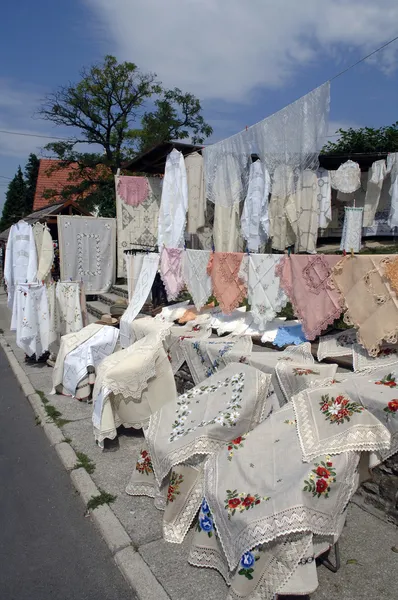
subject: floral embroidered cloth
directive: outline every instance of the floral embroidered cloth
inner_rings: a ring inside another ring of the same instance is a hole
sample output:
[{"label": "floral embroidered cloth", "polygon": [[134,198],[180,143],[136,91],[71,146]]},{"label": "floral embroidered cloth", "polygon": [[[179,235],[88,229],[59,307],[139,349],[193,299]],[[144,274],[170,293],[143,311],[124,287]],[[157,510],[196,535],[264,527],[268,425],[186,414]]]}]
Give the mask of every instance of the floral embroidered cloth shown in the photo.
[{"label": "floral embroidered cloth", "polygon": [[38,358],[48,351],[49,345],[49,325],[50,319],[46,286],[39,284],[18,284],[15,289],[14,302],[11,326],[11,330],[16,332],[16,342],[18,347],[24,350],[25,354]]},{"label": "floral embroidered cloth", "polygon": [[[389,450],[391,442],[391,435],[382,422],[364,407],[361,401],[361,394],[355,384],[350,386],[350,391],[347,390],[347,383],[328,383],[324,386],[306,390],[293,397],[292,401],[296,417],[298,434],[302,451],[302,461],[310,462],[323,453],[335,455],[347,452],[371,452]],[[374,394],[379,395],[375,389]]]},{"label": "floral embroidered cloth", "polygon": [[83,281],[87,295],[108,292],[115,280],[116,268],[116,220],[105,218],[57,215],[59,243],[61,280]]},{"label": "floral embroidered cloth", "polygon": [[340,518],[357,486],[356,469],[360,455],[352,451],[333,456],[321,454],[310,464],[302,462],[300,445],[297,433],[293,406],[289,403],[269,416],[234,447],[232,457],[228,444],[217,454],[208,458],[205,467],[205,497],[211,512],[216,529],[224,550],[229,569],[234,571],[244,554],[259,545],[266,544],[296,532],[308,532],[320,535],[333,535],[339,531]]},{"label": "floral embroidered cloth", "polygon": [[141,428],[148,423],[149,417],[166,403],[171,402],[177,397],[176,389],[172,370],[160,337],[156,334],[147,336],[125,349],[110,355],[101,362],[98,368],[93,394],[94,407],[93,420],[95,438],[101,445],[105,438],[114,439],[117,435],[117,428],[122,424],[126,427]]},{"label": "floral embroidered cloth", "polygon": [[290,326],[282,326],[278,328],[278,331],[273,343],[275,346],[282,347],[293,344],[296,345],[300,345],[306,341],[306,337],[303,331],[302,324]]},{"label": "floral embroidered cloth", "polygon": [[132,341],[131,336],[130,325],[137,316],[148,298],[150,292],[156,275],[159,263],[159,253],[150,253],[145,255],[133,295],[126,310],[122,316],[120,323],[120,343],[122,348],[126,348]]},{"label": "floral embroidered cloth", "polygon": [[384,255],[360,255],[352,257],[348,255],[342,259],[334,269],[334,282],[344,298],[346,312],[344,318],[347,324],[354,325],[358,329],[357,336],[358,342],[366,348],[370,355],[377,356],[380,347],[383,340],[393,344],[397,343],[398,319],[398,301],[395,293],[384,276],[383,264],[391,258]]},{"label": "floral embroidered cloth", "polygon": [[176,300],[178,296],[184,287],[184,282],[182,272],[182,268],[183,250],[179,248],[168,248],[164,247],[161,252],[160,261],[160,273],[166,290],[168,302]]},{"label": "floral embroidered cloth", "polygon": [[226,365],[226,355],[233,350],[243,356],[247,356],[252,350],[252,339],[248,336],[244,336],[240,338],[224,338],[220,340],[209,339],[205,340],[198,340],[189,338],[184,338],[181,343],[182,350],[195,384],[198,385],[217,371]]},{"label": "floral embroidered cloth", "polygon": [[212,376],[202,385],[196,387],[166,405],[151,417],[148,429],[144,432],[149,449],[156,479],[159,485],[173,467],[187,461],[196,455],[206,456],[221,449],[225,443],[254,428],[264,417],[267,411],[266,400],[271,377],[266,375],[247,365],[229,365],[223,371]]},{"label": "floral embroidered cloth", "polygon": [[250,251],[257,252],[262,244],[267,241],[269,233],[268,199],[271,187],[271,180],[268,171],[261,161],[259,159],[250,165],[248,190],[243,209],[241,219],[241,226],[242,234],[247,243],[247,246]]},{"label": "floral embroidered cloth", "polygon": [[188,190],[186,169],[183,156],[180,152],[174,149],[167,158],[162,189],[162,195],[159,215],[158,238],[158,245],[159,249],[165,246],[169,248],[178,248],[183,246],[186,215],[188,208]]},{"label": "floral embroidered cloth", "polygon": [[211,254],[207,270],[212,280],[212,285],[214,294],[220,305],[223,313],[230,314],[236,309],[246,296],[247,292],[246,286],[242,282],[239,277],[239,273],[244,253],[215,252]]},{"label": "floral embroidered cloth", "polygon": [[280,280],[275,271],[282,258],[280,255],[274,255],[250,254],[248,262],[248,301],[251,307],[253,318],[260,330],[264,330],[268,322],[275,318],[276,314],[280,312],[282,308],[286,306],[288,299],[284,291],[280,286]]},{"label": "floral embroidered cloth", "polygon": [[58,331],[61,336],[70,333],[78,332],[84,327],[82,306],[81,305],[81,290],[79,282],[57,282],[56,287],[56,299],[57,305],[56,309],[57,317],[57,327]]},{"label": "floral embroidered cloth", "polygon": [[[72,396],[75,396],[78,385],[88,375],[89,367],[93,368],[91,381],[94,383],[95,379],[95,372],[101,361],[114,352],[119,335],[119,330],[113,327],[107,326],[99,326],[99,328],[89,339],[84,342],[79,344],[67,353],[62,364],[58,361],[62,350],[62,346],[63,338],[61,341],[61,352],[57,356],[56,367],[58,363],[60,373],[62,377],[61,381],[54,381],[56,375],[56,371],[54,368],[53,378],[53,384],[54,388],[58,385],[62,384],[62,392]],[[73,336],[79,335],[77,334],[70,334]]]},{"label": "floral embroidered cloth", "polygon": [[[158,177],[129,177],[125,179],[140,180],[139,185],[143,187],[146,185],[147,191],[145,198],[137,204],[133,205],[125,202],[121,197],[118,191],[118,184],[119,178],[115,176],[116,194],[117,236],[117,277],[126,277],[126,265],[124,262],[124,255],[123,251],[130,248],[150,247],[154,248],[157,244],[158,238],[158,222],[162,180]],[[138,197],[143,198],[143,193],[144,189],[141,189],[142,194]]]},{"label": "floral embroidered cloth", "polygon": [[321,381],[327,379],[334,380],[337,370],[337,364],[325,365],[314,364],[310,366],[290,361],[279,361],[275,368],[276,375],[278,379],[280,387],[284,395],[286,402],[290,402],[293,396],[311,386],[311,382]]},{"label": "floral embroidered cloth", "polygon": [[203,170],[203,157],[197,151],[185,157],[185,164],[187,177],[188,195],[188,213],[187,232],[190,234],[196,234],[197,230],[205,226],[205,210],[206,206],[204,177]]},{"label": "floral embroidered cloth", "polygon": [[352,251],[356,253],[360,251],[361,247],[361,241],[363,222],[363,208],[345,207],[345,213],[342,237],[340,246],[340,250],[348,252]]},{"label": "floral embroidered cloth", "polygon": [[317,354],[318,361],[321,361],[326,358],[344,356],[351,356],[353,351],[353,346],[356,342],[356,329],[351,329],[342,331],[333,335],[323,336],[319,338],[319,344]]},{"label": "floral embroidered cloth", "polygon": [[191,295],[197,310],[199,310],[204,306],[211,295],[212,291],[212,285],[211,278],[207,271],[207,268],[211,254],[211,251],[201,250],[194,250],[186,249],[183,256],[183,278],[188,290]]},{"label": "floral embroidered cloth", "polygon": [[398,363],[398,344],[382,344],[377,356],[370,356],[365,348],[355,342],[352,347],[353,361],[353,367],[355,372],[366,370],[373,370],[376,368]]},{"label": "floral embroidered cloth", "polygon": [[14,291],[17,284],[26,282],[30,283],[36,281],[37,267],[37,256],[35,242],[32,227],[24,221],[21,221],[11,226],[7,242],[5,257],[4,272],[4,279],[7,286],[8,300],[8,307],[12,310],[14,298]]},{"label": "floral embroidered cloth", "polygon": [[289,257],[284,257],[276,269],[276,273],[280,278],[281,285],[293,305],[295,313],[301,321],[304,334],[308,340],[313,340],[317,336],[338,318],[342,311],[342,300],[339,293],[334,287],[331,276],[333,267],[339,262],[340,257],[321,255],[313,256],[293,255]]},{"label": "floral embroidered cloth", "polygon": [[125,176],[120,176],[116,178],[117,192],[124,203],[130,206],[137,206],[145,201],[149,194],[149,188],[147,179],[145,177]]},{"label": "floral embroidered cloth", "polygon": [[370,373],[366,372],[348,378],[342,383],[344,394],[350,397],[357,398],[368,411],[385,426],[391,437],[389,446],[385,447],[381,445],[377,450],[370,455],[370,466],[373,468],[394,454],[398,451],[398,365],[387,365],[378,368],[372,369]]}]

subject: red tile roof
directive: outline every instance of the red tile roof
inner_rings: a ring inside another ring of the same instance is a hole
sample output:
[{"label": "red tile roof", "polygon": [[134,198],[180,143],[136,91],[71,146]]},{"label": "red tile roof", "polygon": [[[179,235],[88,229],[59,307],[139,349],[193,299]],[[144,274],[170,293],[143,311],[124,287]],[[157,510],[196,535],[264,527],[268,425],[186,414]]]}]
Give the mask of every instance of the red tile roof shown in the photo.
[{"label": "red tile roof", "polygon": [[59,161],[52,159],[40,159],[39,171],[37,180],[33,207],[33,211],[39,210],[56,202],[62,201],[61,196],[46,198],[45,193],[46,190],[55,190],[60,193],[64,187],[75,184],[75,180],[71,181],[69,178],[70,174],[76,169],[76,166],[71,165],[61,169],[52,170]]}]

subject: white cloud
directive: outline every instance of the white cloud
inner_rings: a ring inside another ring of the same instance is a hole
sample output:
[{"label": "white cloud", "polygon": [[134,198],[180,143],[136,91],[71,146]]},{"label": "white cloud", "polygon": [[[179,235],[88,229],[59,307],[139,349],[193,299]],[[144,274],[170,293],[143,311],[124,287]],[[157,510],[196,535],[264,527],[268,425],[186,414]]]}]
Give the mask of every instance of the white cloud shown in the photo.
[{"label": "white cloud", "polygon": [[[258,87],[277,88],[298,77],[300,67],[314,65],[327,54],[331,62],[330,72],[325,73],[325,77],[332,76],[336,63],[346,64],[351,51],[369,52],[395,35],[398,18],[398,0],[277,0],[167,0],[82,0],[94,11],[96,30],[102,24],[103,38],[119,59],[135,61],[143,70],[155,71],[164,84],[170,87],[177,86],[194,93],[203,99],[213,98],[242,102],[250,99],[250,93]],[[374,62],[388,73],[393,69],[398,50],[398,43],[377,56]]]}]

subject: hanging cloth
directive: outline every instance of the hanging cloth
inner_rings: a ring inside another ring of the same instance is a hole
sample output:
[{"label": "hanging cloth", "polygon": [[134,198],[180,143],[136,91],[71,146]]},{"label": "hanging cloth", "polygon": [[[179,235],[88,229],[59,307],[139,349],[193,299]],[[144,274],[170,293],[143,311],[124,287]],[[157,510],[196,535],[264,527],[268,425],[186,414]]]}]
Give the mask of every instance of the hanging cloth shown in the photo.
[{"label": "hanging cloth", "polygon": [[133,295],[139,276],[142,266],[145,254],[142,252],[140,252],[135,255],[128,254],[124,254],[124,258],[126,266],[127,279],[128,287],[128,300],[130,301]]},{"label": "hanging cloth", "polygon": [[162,196],[159,217],[158,244],[159,249],[164,246],[172,248],[182,247],[184,242],[184,234],[188,204],[188,193],[186,169],[184,159],[182,154],[174,149],[167,158],[163,183]]},{"label": "hanging cloth", "polygon": [[318,192],[318,179],[316,173],[310,170],[305,170],[300,176],[297,185],[296,192],[294,197],[297,214],[295,252],[301,252],[316,253],[317,238],[319,217]]},{"label": "hanging cloth", "polygon": [[363,227],[372,227],[378,207],[384,180],[386,176],[387,167],[385,160],[380,160],[374,162],[368,172],[367,186],[364,205],[364,212]]},{"label": "hanging cloth", "polygon": [[212,285],[211,278],[207,271],[207,267],[211,256],[211,252],[203,250],[192,250],[188,249],[184,251],[183,262],[183,278],[188,290],[191,295],[196,308],[199,311],[206,303],[212,293]]},{"label": "hanging cloth", "polygon": [[319,218],[318,227],[321,229],[326,229],[332,220],[331,193],[331,184],[329,172],[325,169],[321,168],[316,171],[317,178],[318,198],[318,204]]},{"label": "hanging cloth", "polygon": [[230,207],[225,207],[216,203],[214,211],[214,225],[213,234],[215,251],[220,252],[235,252],[243,249],[242,239],[240,235],[239,224],[239,204],[236,204]]},{"label": "hanging cloth", "polygon": [[268,200],[271,184],[270,175],[259,159],[250,165],[248,192],[245,201],[241,219],[241,226],[242,234],[247,243],[247,246],[250,251],[257,252],[259,248],[268,238],[269,230],[268,207]]},{"label": "hanging cloth", "polygon": [[224,253],[216,252],[211,255],[208,266],[208,272],[211,277],[214,294],[220,305],[223,313],[230,314],[243,301],[247,294],[246,286],[242,282],[239,277],[239,273],[244,253]]},{"label": "hanging cloth", "polygon": [[340,248],[341,251],[351,252],[351,248],[356,253],[360,251],[361,247],[362,226],[364,209],[357,207],[345,207],[345,216]]},{"label": "hanging cloth", "polygon": [[160,272],[166,291],[167,297],[169,302],[176,300],[184,286],[184,282],[182,274],[182,258],[183,250],[179,248],[168,248],[164,247],[162,250],[160,260]]},{"label": "hanging cloth", "polygon": [[158,267],[160,258],[158,253],[145,254],[142,266],[132,298],[127,309],[124,313],[120,321],[120,343],[123,349],[129,346],[131,342],[131,335],[130,324],[137,316],[142,308],[148,297],[152,287]]},{"label": "hanging cloth", "polygon": [[35,355],[36,359],[40,358],[49,349],[49,335],[50,319],[47,295],[45,286],[41,284],[25,284],[16,285],[11,329],[16,331],[16,342],[18,347],[22,349],[29,356]]},{"label": "hanging cloth", "polygon": [[280,286],[280,280],[274,271],[283,257],[280,255],[253,255],[251,254],[249,258],[248,289],[248,301],[251,307],[251,311],[255,322],[261,331],[265,331],[268,322],[273,320],[286,304],[288,300],[286,294]]},{"label": "hanging cloth", "polygon": [[387,173],[389,173],[391,177],[390,195],[391,199],[391,204],[390,211],[388,219],[388,225],[392,228],[398,227],[398,153],[393,153],[388,155],[387,160]]},{"label": "hanging cloth", "polygon": [[185,157],[185,164],[187,177],[188,195],[188,215],[187,232],[190,234],[196,234],[198,229],[204,227],[205,223],[205,209],[206,205],[203,166],[203,157],[197,151]]},{"label": "hanging cloth", "polygon": [[16,224],[12,225],[8,237],[5,257],[4,278],[7,286],[8,298],[8,307],[12,310],[13,304],[15,286],[20,283],[31,283],[36,281],[37,269],[37,258],[36,247],[32,227],[26,221],[20,221]]},{"label": "hanging cloth", "polygon": [[144,177],[119,176],[117,179],[117,191],[124,203],[130,206],[138,206],[146,200],[149,194],[149,188],[147,179]]},{"label": "hanging cloth", "polygon": [[272,237],[272,248],[278,250],[285,250],[285,248],[294,244],[296,239],[295,228],[297,217],[294,195],[294,175],[292,169],[285,165],[280,165],[274,172],[272,188],[272,193],[269,210],[270,230],[270,237]]},{"label": "hanging cloth", "polygon": [[276,274],[280,277],[281,285],[293,305],[295,313],[302,323],[302,327],[307,340],[313,340],[340,316],[342,310],[342,299],[332,283],[332,269],[340,260],[340,256],[326,255],[307,256],[303,255],[293,255],[289,257],[284,256],[276,269]]},{"label": "hanging cloth", "polygon": [[343,193],[352,193],[359,189],[361,185],[361,171],[358,163],[349,160],[344,163],[335,171],[331,171],[331,179],[332,187]]},{"label": "hanging cloth", "polygon": [[59,326],[61,336],[66,334],[80,331],[84,327],[83,320],[81,302],[81,295],[80,284],[77,282],[58,282],[56,286],[57,312],[58,310]]},{"label": "hanging cloth", "polygon": [[50,232],[46,225],[38,222],[33,225],[33,229],[38,259],[37,281],[45,281],[50,275],[54,259],[54,249],[52,237]]}]

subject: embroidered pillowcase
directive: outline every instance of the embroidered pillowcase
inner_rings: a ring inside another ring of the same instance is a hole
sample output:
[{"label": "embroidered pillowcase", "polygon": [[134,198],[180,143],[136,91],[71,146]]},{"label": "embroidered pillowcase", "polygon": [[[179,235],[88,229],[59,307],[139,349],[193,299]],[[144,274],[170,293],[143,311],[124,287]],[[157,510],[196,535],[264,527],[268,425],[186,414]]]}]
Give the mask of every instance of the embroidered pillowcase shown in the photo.
[{"label": "embroidered pillowcase", "polygon": [[328,379],[334,379],[337,371],[337,364],[325,365],[304,365],[300,363],[282,361],[278,361],[275,369],[279,384],[287,402],[290,402],[294,395],[310,387],[312,382]]}]

